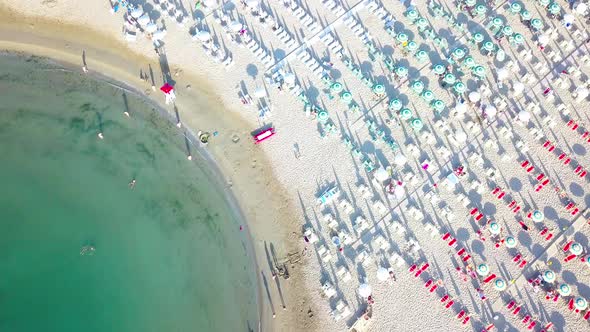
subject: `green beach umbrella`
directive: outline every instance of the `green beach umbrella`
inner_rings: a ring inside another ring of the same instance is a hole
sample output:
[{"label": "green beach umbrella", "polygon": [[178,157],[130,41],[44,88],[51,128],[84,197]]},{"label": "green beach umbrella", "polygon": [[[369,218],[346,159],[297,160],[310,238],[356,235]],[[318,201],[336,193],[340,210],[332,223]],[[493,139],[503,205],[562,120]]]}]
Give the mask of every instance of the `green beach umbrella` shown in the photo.
[{"label": "green beach umbrella", "polygon": [[507,236],[505,239],[505,243],[508,248],[515,248],[517,244],[517,242],[515,238],[511,236]]},{"label": "green beach umbrella", "polygon": [[389,109],[393,111],[399,111],[403,107],[402,102],[398,99],[392,99],[389,104]]},{"label": "green beach umbrella", "polygon": [[486,51],[491,52],[495,50],[495,46],[491,41],[487,41],[482,45],[482,49]]},{"label": "green beach umbrella", "polygon": [[484,16],[485,15],[487,11],[487,7],[486,7],[483,5],[479,4],[478,6],[477,4],[474,10],[476,14],[476,15],[480,16]]},{"label": "green beach umbrella", "polygon": [[417,43],[413,41],[409,41],[405,47],[408,51],[412,52],[418,49],[418,45]]},{"label": "green beach umbrella", "polygon": [[472,37],[472,41],[476,44],[477,44],[481,43],[484,39],[484,38],[483,34],[479,33],[474,33]]},{"label": "green beach umbrella", "polygon": [[423,62],[427,60],[428,60],[428,54],[427,52],[423,50],[420,50],[415,53],[415,57],[417,58],[419,62]]},{"label": "green beach umbrella", "polygon": [[433,70],[435,74],[440,75],[442,75],[446,70],[445,66],[444,66],[440,64],[437,64],[433,66]]},{"label": "green beach umbrella", "polygon": [[406,77],[408,74],[408,69],[406,67],[400,66],[398,67],[396,67],[395,71],[396,75],[402,78]]},{"label": "green beach umbrella", "polygon": [[516,45],[518,45],[524,43],[524,36],[519,33],[515,33],[511,38],[511,42]]},{"label": "green beach umbrella", "polygon": [[469,56],[464,59],[462,65],[470,69],[476,65],[475,60],[470,56]]},{"label": "green beach umbrella", "polygon": [[411,120],[411,126],[414,130],[418,131],[423,128],[423,124],[422,120],[418,118],[415,118]]},{"label": "green beach umbrella", "polygon": [[401,43],[407,42],[408,40],[408,35],[404,33],[400,33],[396,36],[396,40]]},{"label": "green beach umbrella", "polygon": [[522,10],[522,6],[518,3],[517,2],[513,2],[510,6],[509,9],[510,13],[514,14],[518,14]]},{"label": "green beach umbrella", "polygon": [[459,94],[461,94],[465,93],[466,89],[466,87],[464,83],[460,82],[456,82],[453,87],[454,91]]},{"label": "green beach umbrella", "polygon": [[537,210],[536,210],[532,213],[531,217],[534,222],[542,222],[544,219],[544,215],[541,211]]},{"label": "green beach umbrella", "polygon": [[454,84],[456,81],[456,77],[452,73],[448,73],[444,76],[443,81],[446,83],[450,85]]},{"label": "green beach umbrella", "polygon": [[513,28],[507,25],[503,27],[501,31],[502,31],[502,34],[509,37],[510,36],[511,36],[514,32]]},{"label": "green beach umbrella", "polygon": [[457,48],[452,52],[452,56],[455,60],[459,60],[463,58],[466,54],[465,50],[462,48]]},{"label": "green beach umbrella", "polygon": [[381,95],[385,93],[385,89],[384,85],[380,84],[375,84],[372,89],[375,94]]},{"label": "green beach umbrella", "polygon": [[341,99],[344,103],[348,104],[352,101],[352,97],[353,98],[351,93],[347,91],[346,91],[342,93],[341,98]]},{"label": "green beach umbrella", "polygon": [[549,270],[547,270],[543,273],[542,277],[545,282],[551,283],[555,281],[556,279],[556,275],[553,271]]},{"label": "green beach umbrella", "polygon": [[554,2],[549,5],[548,10],[550,13],[556,15],[560,13],[561,12],[561,8],[560,5]]},{"label": "green beach umbrella", "polygon": [[400,111],[400,117],[405,120],[406,120],[410,119],[413,115],[411,110],[407,108],[405,108]]},{"label": "green beach umbrella", "polygon": [[413,92],[419,95],[423,92],[424,88],[424,84],[422,81],[418,80],[416,81],[415,81],[411,84],[411,88]]},{"label": "green beach umbrella", "polygon": [[544,25],[542,21],[540,19],[536,18],[535,18],[531,20],[531,26],[536,30],[540,30],[542,29]]},{"label": "green beach umbrella", "polygon": [[329,116],[327,111],[323,110],[318,113],[317,118],[320,122],[326,122],[328,120]]},{"label": "green beach umbrella", "polygon": [[545,8],[546,7],[550,4],[550,0],[538,0],[539,5],[540,5]]},{"label": "green beach umbrella", "polygon": [[419,18],[415,23],[416,24],[418,28],[422,29],[429,25],[427,20],[423,18]]},{"label": "green beach umbrella", "polygon": [[436,111],[438,112],[442,112],[444,110],[445,106],[444,102],[441,100],[437,100],[439,99],[435,100],[431,103],[431,107]]},{"label": "green beach umbrella", "polygon": [[588,301],[581,297],[577,297],[574,301],[575,308],[580,311],[585,310],[587,307],[588,309]]},{"label": "green beach umbrella", "polygon": [[501,228],[499,224],[496,222],[491,222],[489,225],[489,231],[493,234],[499,234],[501,232]]},{"label": "green beach umbrella", "polygon": [[561,283],[558,288],[558,292],[563,296],[569,296],[571,293],[571,287],[568,285],[564,283]]},{"label": "green beach umbrella", "polygon": [[570,246],[570,251],[572,254],[579,255],[583,252],[583,248],[581,244],[576,242]]},{"label": "green beach umbrella", "polygon": [[478,265],[476,269],[478,274],[481,276],[485,276],[489,274],[490,272],[488,264],[482,263]]},{"label": "green beach umbrella", "polygon": [[505,281],[503,279],[499,278],[498,278],[494,280],[494,286],[496,290],[501,291],[505,290],[507,286]]},{"label": "green beach umbrella", "polygon": [[331,92],[335,93],[339,93],[343,90],[343,86],[342,84],[338,82],[334,82],[330,87]]},{"label": "green beach umbrella", "polygon": [[488,28],[493,29],[498,29],[503,26],[504,23],[502,19],[498,17],[494,17],[487,26]]},{"label": "green beach umbrella", "polygon": [[531,19],[532,16],[531,15],[529,11],[525,10],[520,13],[521,18],[523,21],[527,21]]},{"label": "green beach umbrella", "polygon": [[476,65],[472,70],[474,75],[480,77],[480,78],[485,76],[486,75],[486,71],[484,67],[480,65]]},{"label": "green beach umbrella", "polygon": [[434,98],[434,95],[432,91],[428,90],[426,90],[422,93],[421,97],[427,102],[431,102]]},{"label": "green beach umbrella", "polygon": [[415,10],[411,9],[413,10],[410,10],[406,11],[405,15],[409,20],[413,21],[417,19],[419,15],[419,13]]},{"label": "green beach umbrella", "polygon": [[466,6],[471,7],[475,6],[476,4],[476,0],[466,0],[465,2]]}]

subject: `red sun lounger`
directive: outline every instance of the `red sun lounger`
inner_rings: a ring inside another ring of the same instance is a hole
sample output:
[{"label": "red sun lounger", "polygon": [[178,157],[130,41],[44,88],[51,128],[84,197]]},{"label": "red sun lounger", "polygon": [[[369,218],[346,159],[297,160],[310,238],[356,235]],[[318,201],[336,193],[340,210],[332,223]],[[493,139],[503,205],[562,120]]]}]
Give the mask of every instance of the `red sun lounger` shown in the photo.
[{"label": "red sun lounger", "polygon": [[566,262],[568,262],[576,258],[578,256],[574,254],[572,254],[568,256],[563,260]]},{"label": "red sun lounger", "polygon": [[544,229],[540,231],[539,235],[543,236],[544,235],[548,232],[548,228],[546,226]]},{"label": "red sun lounger", "polygon": [[544,142],[543,147],[546,148],[551,144],[551,141],[548,140]]},{"label": "red sun lounger", "polygon": [[435,283],[429,290],[430,293],[433,293],[438,287],[437,283],[436,285]]},{"label": "red sun lounger", "polygon": [[536,326],[537,322],[533,320],[527,327],[528,330],[531,330]]},{"label": "red sun lounger", "polygon": [[577,130],[579,126],[580,125],[576,123],[571,127],[572,131],[573,131]]},{"label": "red sun lounger", "polygon": [[531,167],[527,168],[526,172],[529,173],[533,171],[534,170],[534,166],[529,166]]},{"label": "red sun lounger", "polygon": [[580,172],[583,168],[581,165],[578,165],[575,169],[574,171],[576,174]]},{"label": "red sun lounger", "polygon": [[527,315],[522,319],[522,323],[525,324],[527,324],[529,321],[531,317],[529,316],[531,315]]},{"label": "red sun lounger", "polygon": [[520,311],[521,310],[521,306],[517,306],[512,313],[513,315],[517,315]]},{"label": "red sun lounger", "polygon": [[464,261],[462,262],[464,262],[468,261],[471,257],[472,256],[468,254],[464,256],[462,260]]},{"label": "red sun lounger", "polygon": [[470,212],[470,216],[471,214],[472,216],[476,214],[478,211],[478,209],[477,208],[473,208]]},{"label": "red sun lounger", "polygon": [[558,157],[559,160],[563,160],[566,156],[566,154],[565,153],[561,153]]},{"label": "red sun lounger", "polygon": [[481,332],[490,331],[495,327],[493,323],[491,325],[490,323],[487,327],[486,325],[485,329]]},{"label": "red sun lounger", "polygon": [[574,300],[572,297],[568,303],[568,308],[569,310],[573,310],[574,308]]},{"label": "red sun lounger", "polygon": [[457,253],[458,256],[462,256],[466,251],[466,250],[465,248],[461,248]]},{"label": "red sun lounger", "polygon": [[516,206],[518,207],[514,208],[513,212],[516,213],[517,213],[521,210],[521,206]]},{"label": "red sun lounger", "polygon": [[587,138],[590,134],[590,132],[588,131],[584,132],[581,136],[583,137],[581,138]]},{"label": "red sun lounger", "polygon": [[457,240],[453,238],[452,240],[448,242],[449,247],[450,246],[454,246],[452,245],[456,244]]},{"label": "red sun lounger", "polygon": [[521,163],[521,167],[524,168],[528,166],[529,165],[529,161],[527,160],[526,160]]},{"label": "red sun lounger", "polygon": [[585,319],[583,320],[588,320],[590,317],[590,310],[588,310],[583,317]]},{"label": "red sun lounger", "polygon": [[551,152],[555,150],[555,145],[551,145],[548,149],[549,152]]},{"label": "red sun lounger", "polygon": [[506,306],[507,309],[510,310],[513,308],[516,303],[513,299],[512,301],[509,302]]},{"label": "red sun lounger", "polygon": [[420,269],[421,271],[425,271],[429,266],[429,263],[425,263]]},{"label": "red sun lounger", "polygon": [[467,316],[463,319],[462,324],[465,325],[469,322],[470,318],[470,316]]},{"label": "red sun lounger", "polygon": [[541,181],[545,176],[544,173],[540,173],[537,177],[537,179],[536,177],[537,181]]},{"label": "red sun lounger", "polygon": [[570,241],[566,243],[562,250],[565,252],[569,251],[570,247],[574,241],[572,240],[570,240]]},{"label": "red sun lounger", "polygon": [[430,280],[429,280],[424,284],[425,288],[426,288],[430,287],[433,282],[431,278]]},{"label": "red sun lounger", "polygon": [[549,179],[545,179],[542,183],[543,186],[545,186],[549,183]]},{"label": "red sun lounger", "polygon": [[417,278],[418,277],[425,271],[422,270],[418,270],[415,274],[414,276]]},{"label": "red sun lounger", "polygon": [[512,200],[508,205],[509,208],[511,209],[515,207],[517,203],[515,200]]},{"label": "red sun lounger", "polygon": [[502,199],[505,195],[506,193],[505,192],[501,192],[497,197],[497,199]]},{"label": "red sun lounger", "polygon": [[522,260],[519,265],[519,269],[520,267],[521,269],[525,267],[527,263],[527,262],[526,260]]},{"label": "red sun lounger", "polygon": [[567,210],[569,210],[575,206],[576,205],[572,202],[569,202],[565,208],[567,212]]},{"label": "red sun lounger", "polygon": [[542,332],[546,332],[551,328],[553,327],[553,323],[551,322],[550,322],[543,328]]},{"label": "red sun lounger", "polygon": [[413,272],[417,267],[417,265],[416,264],[412,265],[409,269],[409,272]]},{"label": "red sun lounger", "polygon": [[522,254],[518,254],[513,258],[513,262],[518,262],[520,261],[522,256],[520,255]]},{"label": "red sun lounger", "polygon": [[549,233],[545,239],[547,241],[551,240],[554,235],[552,234],[554,233]]},{"label": "red sun lounger", "polygon": [[454,300],[451,299],[450,302],[449,300],[445,306],[446,309],[447,307],[447,309],[451,307],[454,303]]},{"label": "red sun lounger", "polygon": [[564,160],[563,164],[566,165],[570,164],[571,160],[572,159],[568,157],[566,160]]},{"label": "red sun lounger", "polygon": [[466,311],[462,310],[458,313],[457,318],[459,319],[463,318],[464,314],[465,316],[465,312]]},{"label": "red sun lounger", "polygon": [[502,188],[496,187],[492,192],[493,195],[496,195],[501,189]]},{"label": "red sun lounger", "polygon": [[585,170],[583,170],[579,175],[580,178],[582,178],[586,176],[587,175],[587,171]]},{"label": "red sun lounger", "polygon": [[579,208],[576,207],[574,210],[572,210],[571,214],[572,216],[577,214],[579,212]]},{"label": "red sun lounger", "polygon": [[557,302],[557,300],[558,300],[560,295],[558,294],[557,294],[553,297],[552,301],[553,299],[553,302]]},{"label": "red sun lounger", "polygon": [[449,296],[450,295],[446,294],[445,295],[441,297],[440,301],[441,303],[445,303],[449,298]]},{"label": "red sun lounger", "polygon": [[492,274],[490,275],[482,281],[485,283],[488,283],[492,281],[492,280],[496,278],[496,275],[494,274]]},{"label": "red sun lounger", "polygon": [[567,123],[567,127],[570,127],[575,124],[575,121],[570,119]]},{"label": "red sun lounger", "polygon": [[449,232],[445,233],[442,237],[442,239],[446,241],[450,236],[450,233]]}]

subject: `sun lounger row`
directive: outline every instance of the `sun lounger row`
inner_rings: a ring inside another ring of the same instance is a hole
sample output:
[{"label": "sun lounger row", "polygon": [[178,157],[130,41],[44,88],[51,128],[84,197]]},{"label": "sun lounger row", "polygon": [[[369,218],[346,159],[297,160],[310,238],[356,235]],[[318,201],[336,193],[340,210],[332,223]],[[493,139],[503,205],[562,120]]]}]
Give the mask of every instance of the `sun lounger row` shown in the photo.
[{"label": "sun lounger row", "polygon": [[326,33],[325,35],[320,38],[320,39],[328,48],[331,52],[335,54],[339,57],[342,57],[342,52],[343,48],[340,43],[336,40],[334,38],[331,33]]},{"label": "sun lounger row", "polygon": [[334,0],[325,0],[323,3],[326,8],[331,12],[338,17],[344,14],[346,11],[341,5]]},{"label": "sun lounger row", "polygon": [[310,15],[301,7],[294,1],[293,1],[290,8],[294,16],[298,18],[301,23],[308,28],[310,32],[314,34],[320,31],[320,26],[312,16]]},{"label": "sun lounger row", "polygon": [[246,43],[245,45],[258,59],[260,61],[268,68],[272,66],[274,62],[272,56],[265,50],[261,47],[257,41],[252,38],[250,38]]},{"label": "sun lounger row", "polygon": [[287,50],[292,51],[297,47],[297,43],[296,42],[292,37],[292,35],[288,32],[279,24],[277,24],[273,29],[274,34],[287,46]]},{"label": "sun lounger row", "polygon": [[297,58],[303,62],[317,77],[321,79],[324,75],[324,69],[320,64],[310,53],[306,48],[305,50],[303,50],[297,54]]}]

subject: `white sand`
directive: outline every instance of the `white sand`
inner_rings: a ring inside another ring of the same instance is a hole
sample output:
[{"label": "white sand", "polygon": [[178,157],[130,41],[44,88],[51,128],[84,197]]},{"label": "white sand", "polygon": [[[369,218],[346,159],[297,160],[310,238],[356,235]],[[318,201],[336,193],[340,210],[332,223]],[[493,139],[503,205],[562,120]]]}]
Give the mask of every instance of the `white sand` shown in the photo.
[{"label": "white sand", "polygon": [[[548,303],[541,294],[535,295],[525,281],[548,266],[572,287],[572,294],[590,299],[589,269],[578,260],[563,262],[564,254],[546,251],[552,243],[539,234],[543,227],[526,218],[527,213],[536,209],[545,213],[545,222],[561,247],[565,241],[559,231],[569,227],[573,219],[555,189],[562,190],[583,211],[590,202],[588,176],[581,178],[573,172],[578,163],[586,167],[589,144],[581,136],[582,128],[574,132],[565,125],[573,117],[583,128],[588,121],[589,101],[575,102],[570,92],[588,81],[589,66],[582,64],[578,52],[589,54],[586,45],[556,21],[545,17],[545,9],[528,0],[523,7],[557,28],[558,35],[549,45],[563,56],[555,61],[541,55],[528,28],[501,7],[495,10],[517,32],[522,34],[535,55],[529,61],[504,39],[501,44],[508,57],[520,65],[521,71],[510,75],[500,90],[494,82],[495,68],[507,63],[491,62],[474,46],[467,53],[488,69],[490,96],[484,96],[484,104],[503,96],[509,105],[490,125],[484,120],[484,129],[469,129],[470,123],[479,123],[475,106],[464,117],[448,115],[455,101],[450,88],[440,87],[429,63],[421,64],[412,56],[404,56],[386,32],[380,19],[357,1],[347,1],[346,8],[354,8],[379,49],[410,67],[409,82],[419,78],[448,108],[441,114],[452,131],[459,128],[468,133],[467,143],[452,145],[447,132],[435,126],[437,117],[427,104],[408,88],[408,83],[395,83],[389,77],[383,61],[372,62],[362,42],[346,24],[333,24],[339,17],[319,1],[308,1],[308,11],[323,26],[332,25],[347,54],[378,83],[384,84],[389,98],[397,96],[426,124],[418,136],[404,120],[397,128],[383,123],[391,116],[362,82],[320,41],[309,40],[311,53],[319,61],[329,54],[334,67],[330,74],[350,91],[364,113],[351,114],[340,100],[328,98],[321,79],[295,56],[288,56],[288,65],[312,102],[327,110],[336,127],[377,164],[393,165],[394,153],[383,143],[373,143],[364,121],[371,119],[401,146],[401,151],[409,160],[406,168],[394,167],[394,176],[401,181],[403,172],[411,170],[416,176],[415,184],[406,183],[407,196],[401,202],[387,198],[382,189],[372,184],[372,177],[337,135],[320,138],[318,121],[307,118],[298,99],[264,83],[264,65],[247,49],[232,44],[211,14],[204,20],[220,45],[227,47],[236,62],[228,71],[208,58],[197,41],[191,41],[187,26],[179,27],[167,18],[166,54],[173,72],[179,67],[185,72],[176,78],[180,103],[189,94],[184,88],[190,74],[204,79],[218,92],[226,108],[239,115],[248,123],[240,132],[240,147],[248,146],[248,133],[265,124],[273,124],[278,134],[255,148],[267,155],[265,174],[273,173],[284,191],[286,201],[268,204],[284,206],[285,220],[268,219],[260,207],[265,204],[240,194],[240,179],[235,179],[239,200],[245,205],[249,219],[266,219],[252,226],[259,253],[263,250],[263,241],[273,241],[283,256],[291,247],[277,242],[285,236],[302,244],[300,226],[313,226],[321,241],[308,248],[304,267],[292,271],[293,281],[281,281],[288,311],[283,315],[277,288],[270,278],[268,264],[260,263],[268,280],[276,317],[274,330],[345,330],[361,317],[368,305],[356,292],[361,280],[367,278],[376,302],[372,307],[371,331],[405,331],[478,330],[494,321],[500,330],[522,330],[528,328],[518,321],[528,314],[537,322],[536,330],[552,321],[558,330],[580,331],[588,328],[588,322],[567,308],[565,299]],[[91,28],[121,42],[122,14],[109,15],[107,2],[93,2],[82,8],[76,0],[44,1],[6,1],[14,10]],[[459,280],[454,266],[463,266],[457,254],[440,236],[448,231],[472,255],[471,265],[487,263],[492,273],[515,285],[500,293],[491,284]],[[251,34],[279,57],[289,54],[285,44],[271,31],[271,24],[264,27],[238,2],[228,14],[245,21]],[[495,248],[485,227],[486,241],[480,241],[476,233],[479,226],[469,214],[474,206],[500,225],[520,242],[516,249]],[[397,18],[396,29],[402,28],[429,54],[433,64],[450,52],[419,36],[418,31],[402,14],[405,9],[399,2],[387,2],[385,8]],[[299,42],[315,35],[303,26],[282,1],[264,1],[264,6]],[[243,83],[252,96],[255,87],[266,85],[273,114],[261,121],[256,106],[242,106],[235,87]],[[318,194],[335,184],[356,210],[350,216],[334,204],[324,208],[315,203]],[[323,215],[332,211],[341,228],[353,235],[355,241],[339,254],[330,239],[332,234]],[[210,146],[223,164],[240,168],[239,162],[265,167],[225,145],[224,150]],[[572,53],[582,75],[560,75],[568,81],[562,89],[549,81],[566,67],[563,59]],[[429,15],[428,3],[417,3],[417,10],[438,30],[455,33],[444,19]],[[461,163],[467,170],[454,192],[444,188],[442,179]],[[527,127],[514,123],[515,114],[535,101],[542,111],[533,114]],[[528,97],[513,97],[509,87],[527,71],[533,76],[525,92]],[[132,51],[154,58],[150,41],[139,35],[137,42],[127,45]],[[555,101],[561,99],[572,112],[565,117],[557,105],[541,95],[548,85],[554,88]],[[375,275],[379,266],[392,267],[397,277],[397,282],[379,282]],[[372,227],[357,239],[351,221],[362,214]],[[551,153],[530,133],[533,126],[540,129],[557,147]],[[337,322],[329,314],[341,299],[353,314]],[[584,225],[568,236],[588,248],[589,229]],[[179,107],[181,119],[195,125],[201,111]],[[510,297],[525,305],[518,317],[512,315],[503,305]],[[323,263],[315,251],[323,242],[333,256],[332,262]],[[408,265],[429,263],[430,267],[418,278],[408,272]],[[335,270],[345,265],[353,277],[348,283],[338,280]],[[336,295],[330,299],[323,297],[321,287],[327,280],[335,286]],[[489,33],[480,19],[470,19],[469,31]],[[536,193],[538,172],[543,172],[552,182]],[[429,279],[440,280],[441,286],[431,295],[423,285]],[[296,285],[297,277],[303,277],[311,298],[311,304]],[[376,199],[383,201],[389,212],[381,216],[371,204]],[[461,79],[472,92],[478,85],[470,72]],[[523,271],[512,260],[518,250],[528,262]],[[448,293],[456,303],[448,310],[439,301],[441,296]],[[390,223],[397,220],[407,229],[406,236],[398,235]],[[374,261],[362,266],[357,253],[366,250]],[[507,206],[509,196],[523,208],[515,215]],[[472,319],[464,326],[455,316],[464,309]],[[301,221],[299,226],[287,215],[290,206],[294,206]],[[536,168],[529,174],[519,165],[526,157]],[[465,39],[447,39],[450,46],[468,45],[469,33]],[[442,216],[443,206],[449,206],[455,217],[452,223]],[[358,189],[360,182],[373,188],[366,200]],[[555,152],[564,151],[573,161],[566,167]],[[482,155],[484,168],[468,158],[474,151]],[[270,179],[260,180],[260,173],[251,173],[260,187],[274,183]],[[503,202],[490,192],[499,186],[507,193]],[[573,40],[573,51],[560,48],[560,39]],[[455,199],[460,191],[469,197],[468,208]],[[413,204],[424,216],[412,219],[408,207]],[[406,261],[400,268],[390,258],[395,252]],[[424,224],[432,222],[439,231],[432,238]],[[381,234],[390,248],[381,249],[374,240]],[[407,245],[412,237],[422,248],[414,253]],[[459,13],[452,1],[445,1],[446,12]],[[425,195],[432,192],[436,182],[440,203]],[[530,149],[524,154],[517,149],[519,137]],[[481,302],[475,288],[482,288],[489,300]],[[515,137],[505,138],[499,126],[505,126]],[[422,133],[430,132],[437,143],[429,144]],[[431,162],[427,172],[419,164],[427,157]],[[522,231],[517,221],[523,219],[531,231]],[[487,176],[485,168],[496,168],[494,179]],[[552,128],[543,120],[548,114],[556,124]],[[575,28],[585,32],[587,24],[577,21]],[[452,153],[446,156],[438,152],[441,145]],[[409,149],[410,142],[419,148],[415,155]],[[293,145],[297,143],[301,156],[295,157]],[[87,54],[90,69],[94,54]],[[542,74],[539,68],[547,68],[550,74]],[[220,130],[223,140],[230,135]],[[266,311],[270,307],[264,292]],[[235,169],[231,175],[244,174]]]}]

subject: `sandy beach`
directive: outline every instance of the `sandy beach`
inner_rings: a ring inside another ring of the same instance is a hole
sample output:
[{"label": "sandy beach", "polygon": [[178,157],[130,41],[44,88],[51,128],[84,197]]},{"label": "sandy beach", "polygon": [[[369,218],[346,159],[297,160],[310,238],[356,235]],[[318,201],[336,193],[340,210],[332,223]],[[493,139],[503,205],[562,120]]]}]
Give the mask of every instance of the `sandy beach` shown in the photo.
[{"label": "sandy beach", "polygon": [[[83,51],[90,74],[107,76],[137,89],[166,109],[187,128],[217,133],[207,148],[220,167],[248,222],[260,271],[263,331],[436,331],[491,330],[580,331],[588,328],[589,312],[582,302],[590,299],[588,251],[590,190],[587,161],[589,136],[588,75],[590,71],[587,18],[560,0],[556,9],[540,1],[487,2],[479,7],[447,1],[411,3],[366,1],[251,1],[244,3],[204,1],[199,8],[188,2],[141,2],[150,23],[125,24],[123,9],[111,14],[108,0],[81,5],[76,1],[6,0],[0,16],[0,49],[27,52],[81,67]],[[151,70],[158,88],[166,79],[174,81],[177,110],[164,103],[164,95],[138,76]],[[259,145],[252,144],[252,133],[272,125],[277,135]],[[151,23],[164,35],[159,57],[154,50],[153,35],[141,32]],[[276,260],[287,263],[290,279],[274,278]],[[563,23],[564,13],[576,18],[571,25]],[[537,282],[550,271],[556,280]],[[559,9],[559,19],[547,11]]]}]

